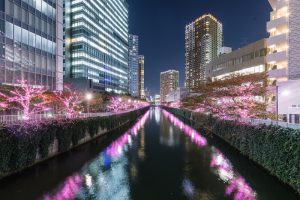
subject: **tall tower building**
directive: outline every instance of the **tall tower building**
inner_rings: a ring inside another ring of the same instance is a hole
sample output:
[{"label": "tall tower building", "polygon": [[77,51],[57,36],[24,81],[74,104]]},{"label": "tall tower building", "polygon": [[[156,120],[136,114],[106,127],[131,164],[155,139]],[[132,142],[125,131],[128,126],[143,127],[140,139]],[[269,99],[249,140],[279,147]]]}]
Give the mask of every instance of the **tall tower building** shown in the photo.
[{"label": "tall tower building", "polygon": [[185,35],[185,49],[186,47],[185,60],[186,58],[185,65],[185,87],[190,91],[195,91],[200,85],[204,84],[206,80],[205,71],[205,66],[214,59],[218,56],[218,50],[222,47],[223,41],[223,30],[222,25],[215,17],[210,14],[205,14],[186,26]]},{"label": "tall tower building", "polygon": [[129,35],[129,92],[131,96],[135,97],[139,97],[139,78],[138,74],[139,70],[138,71],[139,65],[139,40],[138,36],[134,35]]},{"label": "tall tower building", "polygon": [[169,93],[175,91],[179,86],[179,72],[175,70],[167,70],[169,71],[161,72],[160,77],[160,93],[161,103],[162,103],[166,102],[166,98]]},{"label": "tall tower building", "polygon": [[[128,7],[126,0],[115,0],[111,1],[103,0],[78,0],[74,1],[70,0],[64,0],[65,18],[65,69],[64,67],[65,78],[70,80],[71,83],[90,86],[92,90],[101,91],[114,92],[120,94],[124,94],[129,92],[128,76],[129,78],[128,59]],[[88,84],[83,83],[88,82]]]},{"label": "tall tower building", "polygon": [[146,98],[145,95],[145,78],[144,80],[145,71],[144,67],[145,63],[144,56],[140,55],[138,59],[138,85],[139,97],[140,99],[144,99]]},{"label": "tall tower building", "polygon": [[268,0],[273,10],[270,15],[270,20],[267,24],[267,31],[271,34],[267,41],[269,52],[267,56],[267,59],[270,83],[270,87],[272,91],[272,98],[270,98],[270,104],[274,111],[283,116],[284,119],[290,122],[295,122],[300,123],[300,63],[300,27],[299,23],[300,19],[300,0]]},{"label": "tall tower building", "polygon": [[22,0],[17,1],[5,0],[1,0],[0,3],[0,84],[7,84],[14,85],[19,83],[19,81],[24,80],[30,84],[36,86],[42,86],[51,90],[61,90],[63,85],[63,5],[61,0],[34,1]]}]

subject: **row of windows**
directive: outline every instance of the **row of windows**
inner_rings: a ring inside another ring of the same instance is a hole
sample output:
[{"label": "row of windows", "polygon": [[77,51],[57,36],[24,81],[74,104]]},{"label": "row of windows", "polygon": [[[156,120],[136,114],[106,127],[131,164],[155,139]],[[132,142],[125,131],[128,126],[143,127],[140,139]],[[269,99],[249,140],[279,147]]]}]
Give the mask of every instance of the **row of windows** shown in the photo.
[{"label": "row of windows", "polygon": [[14,63],[19,66],[26,71],[34,72],[38,73],[51,75],[55,76],[56,66],[56,61],[55,56],[49,55],[51,54],[46,55],[42,55],[37,53],[38,52],[32,52],[20,47],[21,46],[15,45],[8,45],[0,44],[0,57],[1,59],[5,59],[8,63]]},{"label": "row of windows", "polygon": [[53,54],[55,54],[56,50],[56,43],[49,40],[24,29],[11,23],[7,22],[5,24],[5,36],[10,39],[14,40],[15,42],[19,42],[30,46],[36,48],[40,49],[46,52]]},{"label": "row of windows", "polygon": [[[72,45],[72,50],[81,50],[92,57],[96,58],[100,62],[108,66],[113,66],[118,68],[120,70],[115,70],[125,74],[127,73],[128,67],[122,63],[115,59],[110,55],[105,54],[98,50],[87,45],[83,44]],[[76,57],[80,55],[79,54],[74,52],[74,56]],[[113,67],[110,69],[114,71]]]},{"label": "row of windows", "polygon": [[228,61],[217,65],[218,66],[213,66],[213,71],[217,71],[225,68],[230,66],[234,66],[242,64],[250,61],[254,59],[259,57],[263,57],[266,56],[267,52],[267,50],[266,49],[262,49],[242,56],[237,58],[232,59]]},{"label": "row of windows", "polygon": [[26,3],[42,13],[49,17],[54,19],[56,16],[56,10],[54,6],[52,6],[45,1],[43,0],[22,0],[22,2]]},{"label": "row of windows", "polygon": [[42,85],[51,90],[55,90],[56,80],[57,79],[53,76],[42,75],[34,73],[30,73],[25,71],[19,70],[15,70],[12,66],[4,65],[4,63],[0,61],[0,82],[3,83],[14,84],[18,83],[19,80],[26,80],[32,85]]},{"label": "row of windows", "polygon": [[[55,29],[56,25],[55,20],[53,20],[45,18],[45,19],[42,17],[28,11],[11,2],[8,2],[6,5],[6,13],[7,15],[12,17],[20,22],[35,28],[35,29],[52,36],[53,37],[55,37]],[[8,17],[7,21],[11,21],[12,22],[13,21],[8,19],[10,18]]]}]

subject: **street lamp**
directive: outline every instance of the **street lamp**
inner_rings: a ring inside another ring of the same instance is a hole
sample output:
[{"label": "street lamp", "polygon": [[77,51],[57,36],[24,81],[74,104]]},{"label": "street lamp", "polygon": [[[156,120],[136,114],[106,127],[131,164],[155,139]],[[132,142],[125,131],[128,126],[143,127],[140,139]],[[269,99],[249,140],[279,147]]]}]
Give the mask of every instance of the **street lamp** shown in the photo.
[{"label": "street lamp", "polygon": [[90,113],[90,104],[89,106],[90,101],[93,97],[94,96],[90,93],[88,93],[86,94],[87,106],[87,112]]}]

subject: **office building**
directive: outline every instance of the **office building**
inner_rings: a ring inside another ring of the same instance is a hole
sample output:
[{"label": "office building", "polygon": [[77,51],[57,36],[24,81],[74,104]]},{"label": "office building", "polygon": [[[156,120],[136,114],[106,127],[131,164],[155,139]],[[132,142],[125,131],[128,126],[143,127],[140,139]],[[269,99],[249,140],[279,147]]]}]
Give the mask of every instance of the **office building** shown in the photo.
[{"label": "office building", "polygon": [[144,77],[145,73],[144,64],[145,66],[144,62],[145,64],[144,56],[141,56],[141,54],[138,58],[138,85],[139,97],[140,99],[144,99],[146,98],[145,95],[145,79]]},{"label": "office building", "polygon": [[174,91],[178,88],[179,84],[179,72],[175,70],[167,70],[169,71],[161,72],[160,77],[160,99],[161,103],[165,103],[168,94]]},{"label": "office building", "polygon": [[129,38],[128,31],[128,5],[126,0],[116,0],[112,1],[102,0],[95,0],[91,1],[81,0],[71,1],[73,0],[64,0],[65,22],[64,26],[65,30],[65,61],[64,70],[65,80],[74,84],[80,85],[84,85],[85,89],[90,89],[96,91],[102,91],[113,92],[119,94],[125,94],[129,93],[129,85],[128,81],[129,77],[128,60],[128,42]]},{"label": "office building", "polygon": [[220,54],[217,58],[206,65],[206,77],[213,81],[217,80],[221,80],[232,75],[246,75],[258,73],[266,72],[267,66],[266,60],[267,50],[267,43],[265,38],[255,42],[233,51],[229,53],[224,53]]},{"label": "office building", "polygon": [[182,101],[183,99],[188,97],[189,95],[189,93],[186,88],[176,88],[178,89],[174,90],[171,92],[167,94],[165,102],[170,103],[174,102],[178,102],[178,103]]},{"label": "office building", "polygon": [[139,37],[135,35],[129,35],[129,94],[134,97],[139,97],[139,78],[138,74],[139,70]]},{"label": "office building", "polygon": [[273,88],[272,92],[273,97],[273,101],[269,108],[275,112],[276,112],[286,121],[299,123],[300,119],[300,63],[300,23],[299,25],[300,17],[300,0],[269,0],[272,10],[270,16],[270,20],[267,24],[267,31],[271,34],[267,41],[267,45],[270,50],[267,56],[268,68],[270,81]]},{"label": "office building", "polygon": [[204,84],[206,81],[206,71],[205,66],[210,62],[215,59],[218,55],[219,50],[222,46],[223,42],[223,30],[222,25],[215,17],[210,14],[205,14],[197,19],[193,22],[186,26],[185,33],[185,47],[186,51],[185,56],[185,87],[191,92],[197,91],[200,85]]},{"label": "office building", "polygon": [[17,85],[19,81],[24,80],[30,84],[35,86],[44,87],[50,90],[61,90],[63,86],[63,8],[62,1],[56,0],[39,1],[25,0],[14,1],[6,0],[1,0],[0,5],[0,84]]}]

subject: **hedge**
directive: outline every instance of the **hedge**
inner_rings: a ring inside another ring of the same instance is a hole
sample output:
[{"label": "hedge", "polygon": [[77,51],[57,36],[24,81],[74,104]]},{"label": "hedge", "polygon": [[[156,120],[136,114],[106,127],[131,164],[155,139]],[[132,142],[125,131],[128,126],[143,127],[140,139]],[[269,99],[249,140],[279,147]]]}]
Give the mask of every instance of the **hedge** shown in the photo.
[{"label": "hedge", "polygon": [[221,120],[205,115],[198,113],[193,113],[190,111],[182,110],[171,108],[163,108],[175,114],[190,119],[207,127],[210,127],[213,133],[221,138],[237,149],[243,154],[263,167],[283,182],[291,186],[300,194],[300,130],[296,130],[277,126],[267,126],[265,125],[255,126],[234,121],[229,121]]},{"label": "hedge", "polygon": [[37,158],[42,159],[49,157],[49,146],[54,143],[56,138],[58,142],[58,153],[64,152],[79,144],[80,140],[86,137],[87,132],[91,138],[96,137],[100,129],[112,130],[129,121],[135,120],[144,113],[145,113],[148,108],[143,109],[134,111],[118,115],[81,119],[56,120],[40,123],[32,123],[10,126],[0,126],[0,178],[5,176],[13,172],[18,171],[34,164],[37,160]]}]

